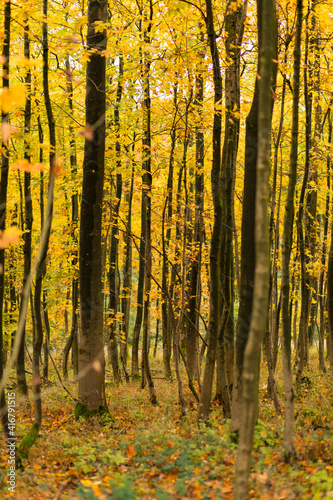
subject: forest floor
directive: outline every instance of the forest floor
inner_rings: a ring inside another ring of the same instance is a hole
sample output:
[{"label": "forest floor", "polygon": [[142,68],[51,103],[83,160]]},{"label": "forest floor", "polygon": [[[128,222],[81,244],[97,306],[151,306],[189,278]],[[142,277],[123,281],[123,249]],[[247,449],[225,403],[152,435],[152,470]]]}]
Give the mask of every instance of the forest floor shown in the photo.
[{"label": "forest floor", "polygon": [[[188,414],[181,419],[176,381],[168,382],[163,378],[163,373],[154,368],[162,366],[152,363],[158,402],[157,407],[150,404],[147,389],[142,390],[139,381],[114,387],[109,373],[106,387],[108,406],[115,422],[102,422],[97,418],[75,421],[73,414],[75,403],[55,380],[43,388],[43,424],[39,437],[30,452],[29,460],[25,461],[23,470],[16,470],[16,493],[10,493],[7,486],[8,458],[4,437],[0,436],[0,499],[15,498],[23,500],[67,499],[134,500],[138,498],[155,500],[182,499],[232,499],[237,445],[229,430],[230,422],[223,420],[220,406],[213,405],[210,426],[198,429],[196,422],[196,403],[188,388],[184,389]],[[306,374],[308,378],[301,397],[296,398],[296,432],[295,441],[297,456],[289,465],[284,462],[283,433],[283,417],[277,416],[272,402],[267,398],[266,377],[262,377],[260,388],[259,418],[255,433],[251,479],[251,498],[281,500],[288,499],[333,499],[333,378],[314,369]],[[32,426],[33,411],[29,403],[16,403],[16,432],[19,440]],[[277,376],[279,399],[283,405],[283,380]],[[72,382],[66,387],[76,395],[76,385]]]}]

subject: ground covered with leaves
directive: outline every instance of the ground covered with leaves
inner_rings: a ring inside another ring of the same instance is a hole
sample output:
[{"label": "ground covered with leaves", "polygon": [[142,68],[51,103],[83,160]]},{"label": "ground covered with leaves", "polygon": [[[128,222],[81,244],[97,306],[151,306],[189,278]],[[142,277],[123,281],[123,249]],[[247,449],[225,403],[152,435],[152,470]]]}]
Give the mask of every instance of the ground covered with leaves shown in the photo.
[{"label": "ground covered with leaves", "polygon": [[[114,421],[96,418],[74,421],[74,402],[66,392],[56,383],[45,386],[43,392],[43,424],[40,435],[22,469],[16,471],[16,494],[9,492],[7,486],[8,459],[5,440],[1,436],[0,490],[2,499],[15,497],[21,500],[67,499],[134,500],[138,498],[163,500],[176,499],[232,499],[237,446],[235,436],[230,434],[230,422],[223,420],[221,409],[214,405],[209,426],[198,429],[196,422],[196,402],[186,388],[187,417],[180,418],[176,381],[167,382],[160,371],[154,371],[158,405],[153,407],[149,401],[147,389],[142,390],[139,382],[124,383],[116,388],[112,382],[107,382],[107,397],[109,409]],[[297,457],[289,464],[284,463],[283,434],[283,417],[277,416],[272,403],[267,397],[264,376],[261,383],[259,417],[255,432],[251,481],[251,498],[280,500],[287,499],[333,499],[333,382],[331,376],[313,371],[307,373],[303,394],[296,399],[296,440]],[[33,411],[28,403],[21,402],[16,409],[17,437],[23,436],[31,427]],[[283,404],[283,383],[278,377],[278,393]],[[76,385],[72,383],[67,386],[75,395]]]}]

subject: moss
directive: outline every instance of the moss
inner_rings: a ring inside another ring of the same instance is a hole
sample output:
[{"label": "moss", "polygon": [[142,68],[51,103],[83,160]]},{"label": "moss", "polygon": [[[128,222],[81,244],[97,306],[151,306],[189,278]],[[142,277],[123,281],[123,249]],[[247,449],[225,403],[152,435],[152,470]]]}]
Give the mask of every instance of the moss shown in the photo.
[{"label": "moss", "polygon": [[24,459],[28,459],[29,455],[29,451],[35,442],[38,436],[40,425],[38,424],[34,424],[28,433],[24,437],[20,443],[20,444],[17,451],[17,456],[16,460],[18,465],[21,466],[21,460]]},{"label": "moss", "polygon": [[189,387],[194,396],[199,403],[199,397],[195,388],[192,380],[189,380]]},{"label": "moss", "polygon": [[103,406],[101,406],[97,409],[93,410],[88,409],[87,406],[86,406],[79,402],[78,401],[75,407],[74,414],[75,419],[77,420],[81,417],[85,419],[96,416],[102,416],[104,421],[106,419],[110,419],[106,416],[108,416],[114,421],[113,417],[109,414],[109,411],[107,405]]}]

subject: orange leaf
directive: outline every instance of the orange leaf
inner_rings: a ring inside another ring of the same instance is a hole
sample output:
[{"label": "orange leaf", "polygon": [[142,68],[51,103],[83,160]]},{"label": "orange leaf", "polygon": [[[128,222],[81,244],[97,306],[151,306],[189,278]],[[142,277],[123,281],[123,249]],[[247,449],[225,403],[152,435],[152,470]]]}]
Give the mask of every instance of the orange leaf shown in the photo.
[{"label": "orange leaf", "polygon": [[57,177],[63,174],[64,174],[64,172],[59,161],[57,159],[53,161],[52,165],[51,170],[54,176]]},{"label": "orange leaf", "polygon": [[10,244],[18,244],[19,242],[20,235],[20,231],[17,226],[13,226],[8,229],[8,230],[1,232],[0,233],[0,249],[4,249],[5,248]]},{"label": "orange leaf", "polygon": [[93,129],[91,125],[87,124],[80,132],[79,130],[79,134],[83,136],[87,141],[92,142],[94,138],[94,134]]},{"label": "orange leaf", "polygon": [[41,163],[35,164],[30,163],[27,159],[22,159],[24,160],[19,160],[13,164],[12,163],[12,168],[15,170],[21,170],[25,172],[35,172],[44,171],[45,166]]},{"label": "orange leaf", "polygon": [[127,449],[126,454],[129,459],[132,459],[137,453],[133,445],[131,444],[130,444]]}]

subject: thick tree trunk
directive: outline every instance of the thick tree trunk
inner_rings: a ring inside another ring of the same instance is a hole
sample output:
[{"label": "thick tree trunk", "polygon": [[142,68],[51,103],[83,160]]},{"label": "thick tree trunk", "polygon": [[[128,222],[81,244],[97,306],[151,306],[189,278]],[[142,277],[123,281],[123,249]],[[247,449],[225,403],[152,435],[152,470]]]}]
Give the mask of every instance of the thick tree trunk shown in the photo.
[{"label": "thick tree trunk", "polygon": [[[86,75],[86,123],[93,128],[93,141],[85,140],[83,171],[80,236],[80,251],[79,255],[80,269],[80,314],[81,326],[79,334],[79,389],[78,394],[79,404],[89,410],[100,411],[106,407],[105,392],[105,369],[103,323],[103,300],[101,274],[101,237],[104,167],[105,143],[105,73],[106,67],[105,54],[107,39],[106,30],[100,31],[95,31],[95,23],[106,23],[107,17],[107,0],[88,0],[88,22],[87,49],[89,53]],[[81,412],[78,405],[76,415]]]},{"label": "thick tree trunk", "polygon": [[256,194],[255,215],[256,230],[255,235],[255,275],[253,305],[249,336],[244,355],[242,417],[236,466],[235,495],[235,500],[244,500],[249,498],[249,480],[254,428],[257,415],[260,353],[263,336],[266,328],[269,297],[269,275],[270,271],[268,210],[269,192],[271,115],[272,92],[271,85],[272,80],[274,49],[277,42],[277,36],[275,2],[271,0],[263,0],[257,3],[258,8],[262,13],[262,42],[259,53],[260,61],[260,82],[258,120],[258,148]]}]

